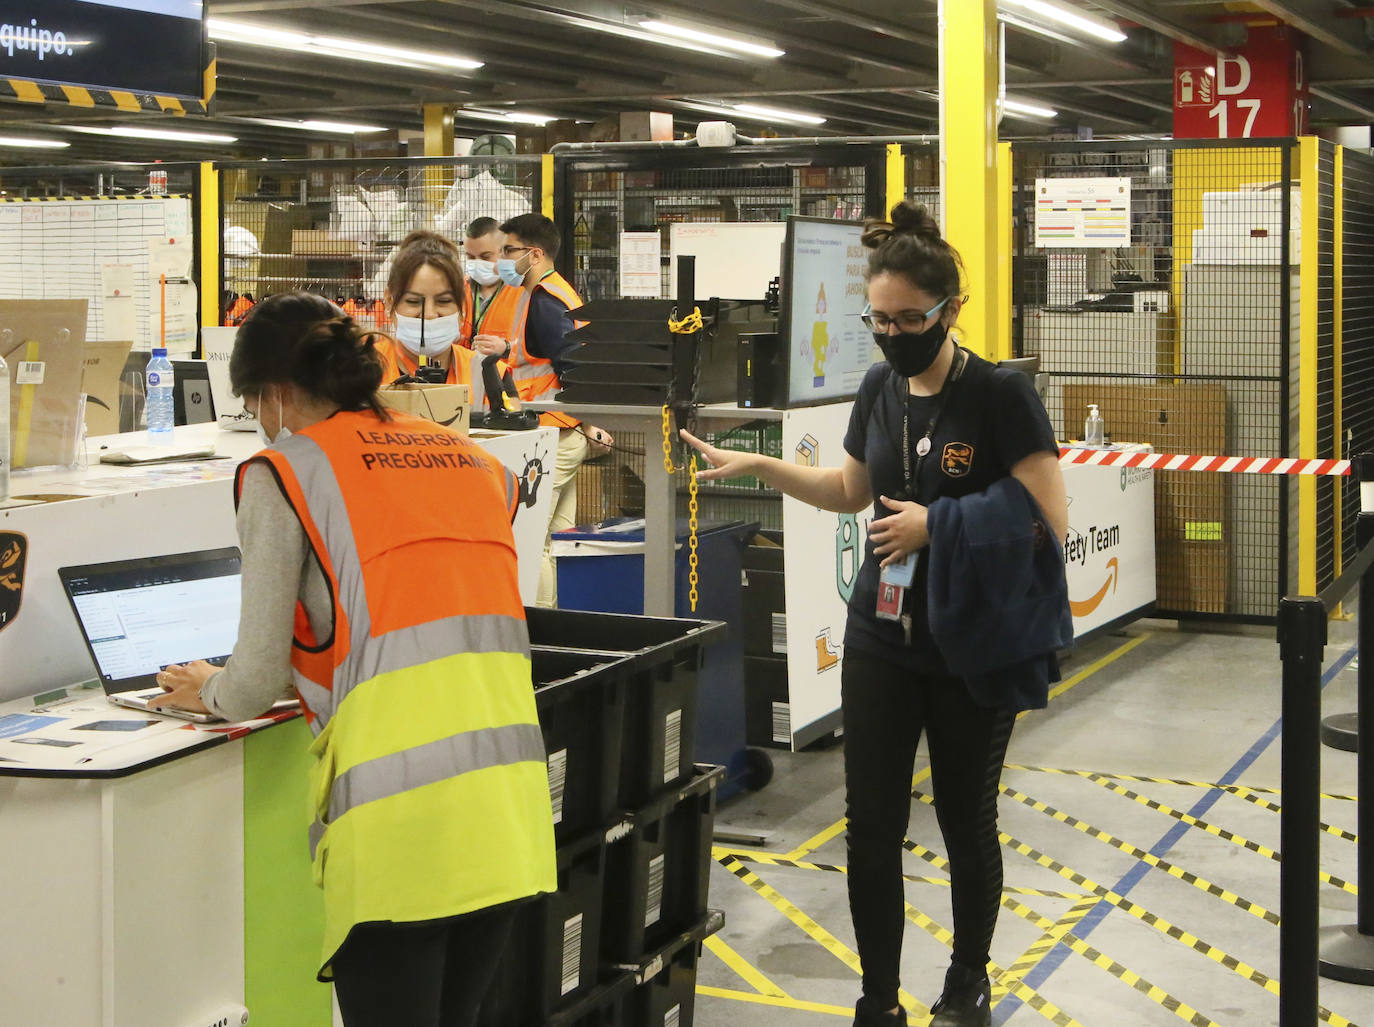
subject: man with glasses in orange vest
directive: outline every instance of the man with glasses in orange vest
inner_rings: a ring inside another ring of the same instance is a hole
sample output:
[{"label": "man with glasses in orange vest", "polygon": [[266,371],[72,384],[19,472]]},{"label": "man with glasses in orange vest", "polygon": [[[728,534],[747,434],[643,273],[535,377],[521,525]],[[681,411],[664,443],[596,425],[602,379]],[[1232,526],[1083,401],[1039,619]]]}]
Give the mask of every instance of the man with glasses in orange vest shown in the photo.
[{"label": "man with glasses in orange vest", "polygon": [[[521,289],[510,332],[505,339],[484,333],[473,336],[473,348],[483,354],[502,353],[513,374],[521,400],[550,399],[561,388],[560,376],[571,364],[568,354],[580,344],[566,336],[576,327],[568,312],[583,305],[573,287],[553,268],[561,242],[555,222],[539,213],[529,213],[512,218],[498,227],[505,237],[496,271],[505,286]],[[552,484],[553,500],[550,533],[574,526],[577,505],[576,470],[592,451],[603,454],[614,444],[609,432],[580,422],[567,414],[550,412],[541,414],[541,424],[560,428],[558,452]],[[556,577],[546,541],[537,605],[556,606]]]}]

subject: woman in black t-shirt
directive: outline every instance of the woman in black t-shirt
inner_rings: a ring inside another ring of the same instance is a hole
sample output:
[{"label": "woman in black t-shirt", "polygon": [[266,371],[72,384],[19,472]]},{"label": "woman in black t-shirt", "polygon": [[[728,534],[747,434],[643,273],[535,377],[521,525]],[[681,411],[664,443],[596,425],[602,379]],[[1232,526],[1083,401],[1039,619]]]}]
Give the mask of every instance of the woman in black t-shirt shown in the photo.
[{"label": "woman in black t-shirt", "polygon": [[962,304],[961,263],[923,207],[903,202],[893,209],[891,222],[868,222],[862,241],[869,248],[867,324],[887,360],[868,371],[853,407],[841,468],[810,468],[755,454],[720,450],[682,434],[711,463],[702,480],[752,475],[808,504],[843,513],[875,504],[864,563],[849,607],[842,678],[850,909],[863,968],[863,992],[856,1009],[855,1025],[905,1025],[907,1016],[898,1004],[900,954],[904,924],[902,857],[916,747],[927,731],[936,811],[949,860],[954,931],[953,957],[931,1027],[972,1027],[990,1024],[990,984],[985,970],[1001,896],[1002,866],[996,819],[1000,774],[1016,709],[978,705],[962,679],[951,676],[932,640],[926,614],[927,508],[936,498],[969,496],[1010,475],[1025,485],[1059,539],[1067,531],[1067,505],[1055,438],[1046,414],[1025,375],[998,368],[957,346],[950,333]]}]

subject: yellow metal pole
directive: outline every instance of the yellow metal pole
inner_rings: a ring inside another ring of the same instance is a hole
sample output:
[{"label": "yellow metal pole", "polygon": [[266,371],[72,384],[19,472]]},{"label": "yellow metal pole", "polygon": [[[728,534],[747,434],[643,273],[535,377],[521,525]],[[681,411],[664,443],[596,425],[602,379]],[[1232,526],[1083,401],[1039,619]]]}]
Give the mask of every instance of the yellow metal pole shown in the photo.
[{"label": "yellow metal pole", "polygon": [[[1337,145],[1335,152],[1334,179],[1334,241],[1333,350],[1333,398],[1334,418],[1332,458],[1343,459],[1343,376],[1344,238],[1343,228],[1344,206],[1344,146]],[[1335,479],[1334,523],[1335,567],[1339,573],[1343,548],[1343,522],[1342,497],[1343,487],[1340,479]],[[1338,605],[1336,615],[1341,612]]]},{"label": "yellow metal pole", "polygon": [[885,208],[882,214],[885,218],[894,207],[905,199],[906,191],[905,173],[906,163],[901,144],[889,143],[886,147],[886,185]]},{"label": "yellow metal pole", "polygon": [[997,196],[996,247],[998,271],[996,313],[995,319],[997,344],[995,355],[998,360],[1012,358],[1012,272],[1011,267],[1013,239],[1012,227],[1013,183],[1013,160],[1011,142],[997,144]]},{"label": "yellow metal pole", "polygon": [[[1302,224],[1300,269],[1299,400],[1298,457],[1310,459],[1317,457],[1318,341],[1318,312],[1319,140],[1315,137],[1302,137],[1299,141],[1299,179],[1301,191]],[[1316,510],[1316,479],[1309,476],[1300,476],[1299,483],[1298,548],[1299,552],[1298,585],[1300,595],[1315,595],[1317,591],[1316,566],[1317,515]]]},{"label": "yellow metal pole", "polygon": [[547,153],[541,156],[541,213],[553,221],[555,208],[554,203],[554,156]]},{"label": "yellow metal pole", "polygon": [[[443,157],[453,159],[454,149],[453,113],[450,107],[440,104],[424,104],[423,109],[424,141],[424,156],[429,157]],[[429,213],[436,213],[441,209],[449,187],[454,179],[452,167],[434,165],[424,168],[424,200]]]},{"label": "yellow metal pole", "polygon": [[220,173],[211,162],[201,162],[198,170],[200,229],[200,294],[201,326],[212,327],[220,324],[221,277],[220,252],[222,230],[220,206]]},{"label": "yellow metal pole", "polygon": [[945,236],[963,258],[969,298],[960,315],[961,341],[979,355],[992,356],[997,343],[998,245],[997,221],[996,110],[998,87],[998,35],[995,0],[939,0],[941,175],[942,206]]}]

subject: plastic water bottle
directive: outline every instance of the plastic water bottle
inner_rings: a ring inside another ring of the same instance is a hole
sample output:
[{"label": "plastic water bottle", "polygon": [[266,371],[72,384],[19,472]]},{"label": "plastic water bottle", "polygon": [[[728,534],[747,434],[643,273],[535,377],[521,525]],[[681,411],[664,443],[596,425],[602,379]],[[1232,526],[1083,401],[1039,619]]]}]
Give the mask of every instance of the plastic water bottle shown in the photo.
[{"label": "plastic water bottle", "polygon": [[174,421],[174,372],[165,348],[154,348],[146,371],[147,397],[146,401],[148,440],[151,444],[172,444]]},{"label": "plastic water bottle", "polygon": [[1087,446],[1094,447],[1104,446],[1104,424],[1096,404],[1089,404],[1088,409],[1088,415],[1085,420],[1084,435],[1084,441]]},{"label": "plastic water bottle", "polygon": [[0,503],[9,499],[10,453],[9,384],[7,363],[0,356]]}]

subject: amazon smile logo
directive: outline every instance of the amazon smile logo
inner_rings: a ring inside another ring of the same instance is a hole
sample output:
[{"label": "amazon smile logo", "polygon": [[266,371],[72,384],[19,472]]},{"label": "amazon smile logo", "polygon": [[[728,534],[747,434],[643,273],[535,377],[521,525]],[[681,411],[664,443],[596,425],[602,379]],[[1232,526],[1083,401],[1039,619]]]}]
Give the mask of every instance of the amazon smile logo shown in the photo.
[{"label": "amazon smile logo", "polygon": [[1120,574],[1118,559],[1114,557],[1107,562],[1107,578],[1095,594],[1086,600],[1078,601],[1070,599],[1069,603],[1072,615],[1079,618],[1086,617],[1095,612],[1108,596],[1116,591]]}]

